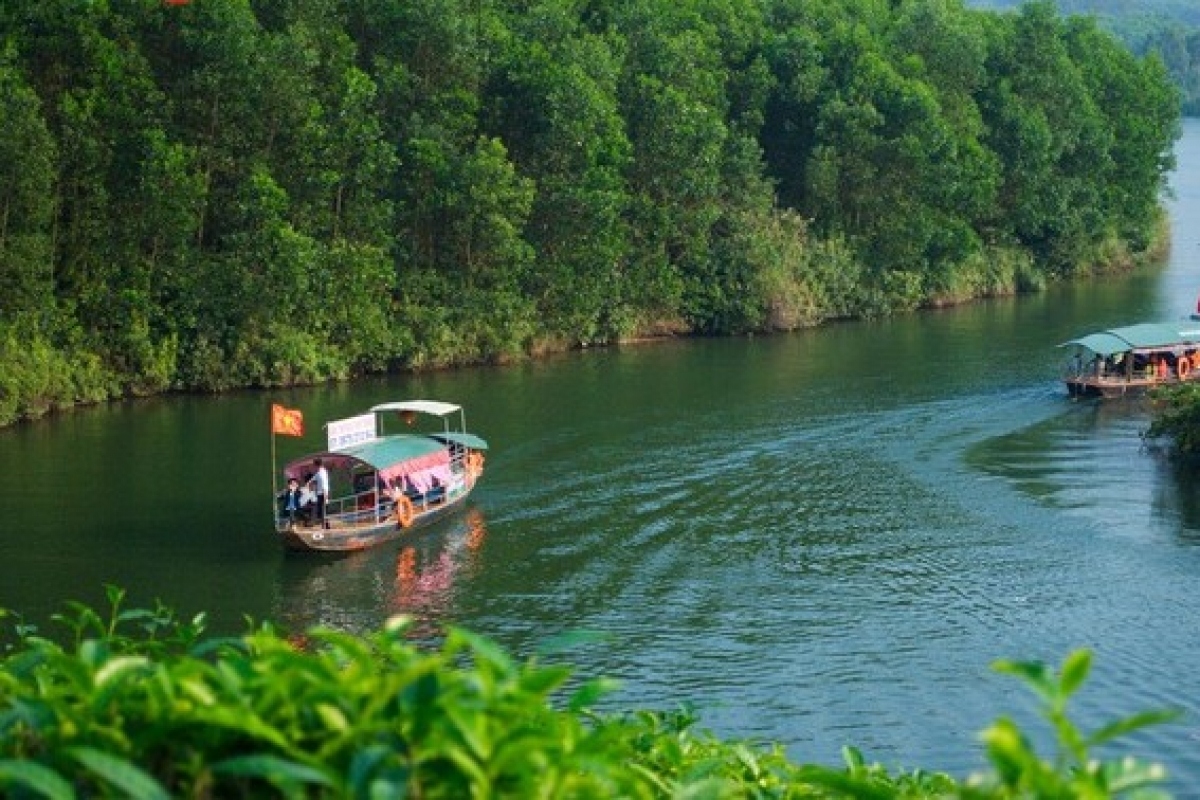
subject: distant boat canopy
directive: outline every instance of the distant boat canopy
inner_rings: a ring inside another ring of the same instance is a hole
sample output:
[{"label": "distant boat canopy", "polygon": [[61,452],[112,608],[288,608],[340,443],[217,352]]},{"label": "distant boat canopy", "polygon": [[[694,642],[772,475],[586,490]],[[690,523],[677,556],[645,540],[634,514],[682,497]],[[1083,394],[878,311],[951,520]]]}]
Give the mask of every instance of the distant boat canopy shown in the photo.
[{"label": "distant boat canopy", "polygon": [[1135,325],[1109,329],[1066,342],[1059,346],[1078,346],[1105,357],[1131,351],[1164,349],[1185,344],[1200,344],[1200,327],[1193,326],[1185,329],[1174,325],[1157,323],[1142,323]]}]

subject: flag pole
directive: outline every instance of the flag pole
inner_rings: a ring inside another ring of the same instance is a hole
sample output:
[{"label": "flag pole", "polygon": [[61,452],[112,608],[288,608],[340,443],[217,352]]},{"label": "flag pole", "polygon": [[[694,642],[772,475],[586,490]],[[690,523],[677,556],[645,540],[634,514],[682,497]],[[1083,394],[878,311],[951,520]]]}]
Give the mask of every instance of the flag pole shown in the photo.
[{"label": "flag pole", "polygon": [[278,492],[277,486],[276,453],[276,436],[274,422],[274,409],[273,405],[270,411],[271,417],[269,426],[271,431],[271,475],[272,497],[272,507],[274,511],[274,499]]}]

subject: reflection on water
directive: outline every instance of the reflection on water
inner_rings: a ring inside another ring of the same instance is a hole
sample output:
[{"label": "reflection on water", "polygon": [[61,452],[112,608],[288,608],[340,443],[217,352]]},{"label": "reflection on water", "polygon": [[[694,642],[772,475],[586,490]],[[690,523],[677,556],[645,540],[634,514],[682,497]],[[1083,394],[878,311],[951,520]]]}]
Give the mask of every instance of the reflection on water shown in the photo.
[{"label": "reflection on water", "polygon": [[1200,482],[1197,478],[1198,467],[1195,461],[1178,459],[1160,451],[1160,478],[1153,505],[1154,515],[1164,519],[1173,518],[1177,523],[1175,528],[1180,542],[1194,546],[1200,546]]},{"label": "reflection on water", "polygon": [[1151,401],[1142,396],[1114,401],[1088,401],[1071,404],[1066,412],[1025,428],[980,443],[966,452],[966,461],[983,472],[1002,477],[1041,502],[1112,531],[1125,531],[1132,536],[1168,535],[1183,542],[1195,540],[1200,529],[1200,508],[1196,464],[1184,462],[1173,456],[1167,442],[1145,439],[1152,415]]},{"label": "reflection on water", "polygon": [[415,531],[412,539],[325,560],[314,560],[313,554],[297,554],[283,562],[277,607],[273,618],[287,629],[298,632],[319,626],[360,633],[376,629],[391,615],[406,614],[415,618],[411,634],[419,639],[436,637],[443,623],[456,617],[456,581],[469,579],[479,570],[487,533],[483,511],[471,506],[465,513],[448,518],[431,527]]}]

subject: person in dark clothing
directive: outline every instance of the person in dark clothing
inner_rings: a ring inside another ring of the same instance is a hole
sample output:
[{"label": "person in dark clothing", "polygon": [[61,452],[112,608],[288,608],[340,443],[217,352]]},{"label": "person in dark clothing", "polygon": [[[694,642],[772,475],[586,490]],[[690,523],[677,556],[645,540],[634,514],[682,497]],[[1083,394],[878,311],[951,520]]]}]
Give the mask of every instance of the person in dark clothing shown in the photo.
[{"label": "person in dark clothing", "polygon": [[298,480],[294,478],[289,478],[287,488],[279,495],[280,511],[280,516],[292,522],[303,519],[307,513],[303,501],[303,493],[300,488]]}]

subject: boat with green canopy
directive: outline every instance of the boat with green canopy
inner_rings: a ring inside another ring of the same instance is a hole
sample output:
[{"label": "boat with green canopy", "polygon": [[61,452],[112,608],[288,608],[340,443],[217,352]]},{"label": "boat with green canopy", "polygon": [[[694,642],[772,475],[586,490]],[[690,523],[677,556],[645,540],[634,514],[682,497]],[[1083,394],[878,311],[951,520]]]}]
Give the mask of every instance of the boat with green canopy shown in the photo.
[{"label": "boat with green canopy", "polygon": [[1194,321],[1186,324],[1144,323],[1098,331],[1064,343],[1059,347],[1072,348],[1074,353],[1064,372],[1064,381],[1070,396],[1113,398],[1144,391],[1153,387],[1200,380],[1200,322]]},{"label": "boat with green canopy", "polygon": [[[292,549],[335,551],[359,550],[404,536],[407,531],[430,524],[463,505],[482,474],[487,441],[466,430],[465,413],[459,405],[437,401],[415,400],[378,404],[361,415],[327,422],[327,448],[290,460],[281,471],[287,487],[281,493],[276,486],[275,527],[284,544]],[[388,421],[405,426],[402,432],[385,432]],[[322,502],[317,496],[323,482],[329,488]]]}]

